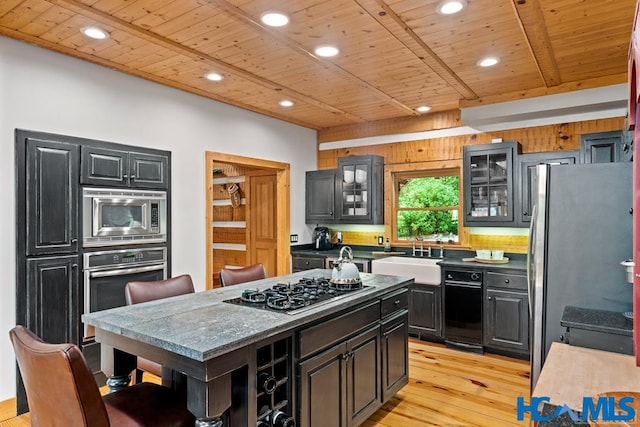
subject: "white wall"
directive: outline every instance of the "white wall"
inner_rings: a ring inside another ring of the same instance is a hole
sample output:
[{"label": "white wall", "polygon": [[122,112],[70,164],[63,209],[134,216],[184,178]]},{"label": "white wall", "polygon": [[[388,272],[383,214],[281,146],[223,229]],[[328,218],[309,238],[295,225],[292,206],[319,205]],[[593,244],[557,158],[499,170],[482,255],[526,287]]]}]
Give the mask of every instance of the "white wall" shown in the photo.
[{"label": "white wall", "polygon": [[173,248],[172,273],[191,273],[198,290],[204,289],[205,263],[204,151],[209,150],[289,163],[291,167],[291,233],[299,234],[302,242],[309,241],[309,228],[304,223],[304,171],[317,169],[316,131],[270,118],[166,87],[0,36],[0,183],[0,225],[0,300],[0,401],[15,396],[15,361],[7,333],[15,324],[15,235],[14,128],[54,133],[168,150],[172,151]]}]

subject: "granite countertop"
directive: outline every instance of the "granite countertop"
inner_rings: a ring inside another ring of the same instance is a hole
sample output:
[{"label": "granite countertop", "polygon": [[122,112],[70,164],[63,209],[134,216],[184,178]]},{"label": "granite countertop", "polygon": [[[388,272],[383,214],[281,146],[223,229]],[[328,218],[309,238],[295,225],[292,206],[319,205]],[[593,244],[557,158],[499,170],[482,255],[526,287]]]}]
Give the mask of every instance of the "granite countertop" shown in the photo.
[{"label": "granite countertop", "polygon": [[619,312],[585,308],[570,306],[566,306],[560,322],[562,326],[567,327],[594,331],[628,336],[632,336],[633,332],[633,322],[625,317]]},{"label": "granite countertop", "polygon": [[330,277],[331,270],[315,269],[267,279],[129,306],[121,307],[82,315],[82,321],[86,324],[145,343],[200,361],[204,361],[293,329],[375,298],[412,283],[414,278],[361,273],[364,288],[333,301],[313,306],[302,312],[294,314],[265,310],[222,302],[240,296],[243,289],[253,288],[264,289],[279,283],[296,283],[301,277]]}]

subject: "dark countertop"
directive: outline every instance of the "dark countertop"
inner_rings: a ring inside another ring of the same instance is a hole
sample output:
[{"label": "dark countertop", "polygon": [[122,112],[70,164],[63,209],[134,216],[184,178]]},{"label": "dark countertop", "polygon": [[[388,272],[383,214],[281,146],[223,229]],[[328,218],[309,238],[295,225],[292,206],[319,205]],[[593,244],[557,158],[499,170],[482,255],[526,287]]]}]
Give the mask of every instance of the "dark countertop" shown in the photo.
[{"label": "dark countertop", "polygon": [[481,263],[473,261],[462,261],[462,259],[450,258],[444,258],[440,263],[441,266],[448,267],[459,267],[481,269],[487,269],[492,271],[509,270],[515,270],[526,273],[527,267],[526,260],[518,259],[514,257],[515,259],[511,258],[508,253],[506,256],[510,258],[509,262],[505,264],[495,264]]},{"label": "dark countertop", "polygon": [[330,277],[331,270],[314,269],[277,277],[165,299],[86,314],[82,315],[82,321],[86,324],[199,361],[205,361],[287,331],[291,331],[304,325],[373,299],[386,293],[413,283],[413,278],[375,274],[361,273],[364,288],[327,303],[313,306],[302,312],[290,314],[225,303],[224,300],[239,297],[243,289],[252,288],[264,289],[279,283],[294,283],[303,277]]},{"label": "dark countertop", "polygon": [[619,312],[585,308],[570,306],[566,306],[560,322],[562,326],[567,327],[628,336],[632,336],[633,332],[633,322],[627,319]]},{"label": "dark countertop", "polygon": [[[471,258],[475,256],[475,252],[456,249],[449,249],[445,248],[445,257],[440,260],[442,266],[465,267],[469,267],[481,269],[489,269],[493,271],[500,270],[514,270],[526,272],[526,254],[505,254],[510,260],[507,264],[488,264],[471,261],[462,261],[462,258]],[[360,246],[354,245],[351,246],[354,258],[374,260],[387,256],[402,256],[394,252],[404,252],[406,257],[412,257],[412,248],[394,247],[391,248],[392,253],[388,255],[373,255],[373,252],[384,252],[384,246]],[[338,257],[341,246],[331,250],[321,251],[309,248],[310,245],[302,245],[298,248],[292,247],[290,251],[291,255],[295,255],[315,257]],[[436,245],[431,247],[435,254],[439,254],[439,249]],[[439,257],[431,257],[434,259],[440,259]]]}]

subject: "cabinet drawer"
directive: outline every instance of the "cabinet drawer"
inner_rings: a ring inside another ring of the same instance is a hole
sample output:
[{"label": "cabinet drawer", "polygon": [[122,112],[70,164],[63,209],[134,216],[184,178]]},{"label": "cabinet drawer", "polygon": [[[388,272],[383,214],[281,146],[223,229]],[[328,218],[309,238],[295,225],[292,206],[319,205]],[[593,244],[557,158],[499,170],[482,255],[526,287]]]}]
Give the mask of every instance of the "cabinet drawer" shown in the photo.
[{"label": "cabinet drawer", "polygon": [[503,273],[487,272],[486,277],[486,287],[497,287],[502,288],[523,290],[527,291],[527,279],[526,275],[507,274]]},{"label": "cabinet drawer", "polygon": [[324,269],[324,258],[316,258],[300,256],[292,256],[292,270],[305,270],[319,268]]},{"label": "cabinet drawer", "polygon": [[398,310],[408,308],[408,297],[409,293],[407,287],[383,296],[381,300],[381,317],[383,318],[394,312]]},{"label": "cabinet drawer", "polygon": [[380,319],[380,301],[374,301],[354,310],[348,312],[337,317],[331,318],[319,324],[302,330],[299,334],[299,358],[304,358],[315,352],[346,338]]}]

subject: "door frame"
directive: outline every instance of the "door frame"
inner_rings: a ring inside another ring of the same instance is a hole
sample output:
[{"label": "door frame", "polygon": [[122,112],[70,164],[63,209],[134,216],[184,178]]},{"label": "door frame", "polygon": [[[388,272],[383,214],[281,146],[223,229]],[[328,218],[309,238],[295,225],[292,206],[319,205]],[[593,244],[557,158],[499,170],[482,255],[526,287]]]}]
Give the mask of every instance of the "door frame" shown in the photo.
[{"label": "door frame", "polygon": [[213,162],[228,163],[256,169],[262,169],[274,171],[276,175],[276,229],[277,248],[276,275],[290,274],[290,260],[288,255],[290,251],[290,243],[289,239],[290,229],[290,165],[287,163],[247,157],[243,156],[210,151],[205,151],[205,198],[207,202],[205,220],[206,239],[205,243],[206,265],[206,289],[211,289],[213,285],[213,252],[211,245],[213,238],[213,211],[211,207],[211,198],[212,176],[211,171]]}]

